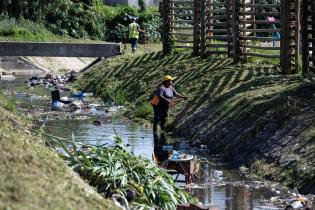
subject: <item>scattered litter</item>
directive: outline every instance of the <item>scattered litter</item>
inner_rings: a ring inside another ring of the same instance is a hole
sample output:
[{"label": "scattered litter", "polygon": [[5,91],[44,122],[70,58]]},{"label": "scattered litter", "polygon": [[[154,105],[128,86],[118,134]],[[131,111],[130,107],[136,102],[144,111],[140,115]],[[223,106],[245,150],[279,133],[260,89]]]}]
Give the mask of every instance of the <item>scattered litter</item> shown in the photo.
[{"label": "scattered litter", "polygon": [[222,178],[223,174],[223,171],[217,170],[213,170],[213,176],[216,178]]},{"label": "scattered litter", "polygon": [[183,154],[182,155],[179,151],[173,150],[173,153],[170,159],[173,161],[188,161],[193,159],[194,157],[193,155]]},{"label": "scattered litter", "polygon": [[271,197],[269,201],[266,201],[266,203],[270,203],[275,206],[280,207],[282,208],[280,209],[291,210],[300,210],[311,209],[310,204],[311,206],[311,202],[309,202],[313,199],[314,195],[304,196],[299,194],[293,193],[288,194],[290,195],[285,196],[281,196],[281,195],[273,197]]},{"label": "scattered litter", "polygon": [[5,80],[10,81],[11,80],[15,80],[16,76],[15,78],[15,72],[11,73],[7,72],[1,72],[0,76],[0,80]]},{"label": "scattered litter", "polygon": [[58,101],[54,101],[52,104],[52,110],[60,110],[64,107],[64,103]]},{"label": "scattered litter", "polygon": [[284,208],[281,208],[273,206],[259,206],[256,208],[266,210],[281,210]]},{"label": "scattered litter", "polygon": [[53,89],[60,89],[67,90],[69,89],[65,87],[65,84],[69,83],[74,81],[77,74],[76,72],[70,72],[70,73],[63,75],[52,75],[48,74],[43,77],[35,76],[31,77],[27,82],[27,85],[29,88],[37,86],[45,86],[46,88]]},{"label": "scattered litter", "polygon": [[99,126],[103,123],[99,120],[94,120],[93,123],[94,125]]},{"label": "scattered litter", "polygon": [[242,173],[247,173],[248,172],[248,168],[244,166],[240,166],[239,169]]}]

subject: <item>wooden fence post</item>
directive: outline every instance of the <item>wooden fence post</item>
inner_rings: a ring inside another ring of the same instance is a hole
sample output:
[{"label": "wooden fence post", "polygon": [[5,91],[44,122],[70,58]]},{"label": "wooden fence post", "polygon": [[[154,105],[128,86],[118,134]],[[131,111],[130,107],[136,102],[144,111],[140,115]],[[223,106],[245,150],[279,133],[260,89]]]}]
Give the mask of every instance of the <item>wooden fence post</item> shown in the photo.
[{"label": "wooden fence post", "polygon": [[163,41],[163,53],[166,54],[170,53],[172,48],[171,35],[171,29],[170,12],[170,1],[168,0],[163,0],[163,6],[162,10],[163,18],[163,35],[162,33]]},{"label": "wooden fence post", "polygon": [[306,23],[307,23],[309,14],[308,6],[309,0],[302,0],[301,5],[301,21],[303,24],[301,24],[302,51],[302,74],[305,74],[309,72],[309,41],[308,24],[304,24]]},{"label": "wooden fence post", "polygon": [[206,16],[208,9],[208,5],[206,5],[207,0],[200,0],[201,2],[201,9],[200,13],[201,19],[200,38],[200,54],[201,56],[205,55],[206,51],[206,24],[207,20]]},{"label": "wooden fence post", "polygon": [[240,8],[239,0],[232,0],[232,27],[233,45],[233,55],[234,61],[235,63],[239,62],[240,58],[241,51],[240,48],[240,32],[239,27],[240,23],[239,18],[239,6]]},{"label": "wooden fence post", "polygon": [[[208,3],[209,1],[209,5],[208,20],[208,25],[207,29],[209,30],[207,33],[208,36],[213,36],[213,32],[214,26],[213,27],[214,19],[213,20],[214,12],[213,14],[214,6],[214,0],[209,0]],[[213,43],[213,39],[209,39],[211,40],[208,42]]]},{"label": "wooden fence post", "polygon": [[[253,12],[252,16],[252,20],[255,21],[256,19],[256,10],[255,6],[252,5],[255,5],[255,0],[251,0],[252,7],[251,8],[251,12]],[[253,28],[254,30],[257,29],[257,25],[255,24],[253,24]],[[255,38],[257,36],[257,32],[255,30],[253,34],[254,36]]]},{"label": "wooden fence post", "polygon": [[227,42],[228,46],[227,47],[227,51],[228,57],[232,57],[233,55],[233,37],[232,33],[233,27],[232,29],[233,24],[231,24],[232,20],[231,15],[232,17],[232,0],[227,0],[225,3],[226,10],[227,22]]},{"label": "wooden fence post", "polygon": [[296,0],[294,1],[295,23],[295,72],[298,72],[301,66],[300,59],[300,37],[301,39],[300,32],[301,28],[300,19],[300,0]]},{"label": "wooden fence post", "polygon": [[200,43],[200,11],[201,13],[200,6],[200,0],[194,0],[194,23],[193,40],[193,54],[195,55],[199,55]]},{"label": "wooden fence post", "polygon": [[312,33],[311,31],[312,37],[312,49],[311,47],[312,55],[312,68],[310,68],[310,71],[314,71],[315,61],[315,13],[313,12],[315,9],[315,3],[313,1],[309,1],[309,5],[311,6],[311,19]]},{"label": "wooden fence post", "polygon": [[[247,17],[245,13],[246,13],[246,0],[242,0],[243,7],[241,8],[239,9],[241,9],[243,13],[242,18],[243,21],[246,21],[247,19]],[[246,56],[247,49],[246,47],[242,47],[241,52],[241,53],[245,53],[242,59],[244,60],[242,61],[247,61],[247,54]],[[247,24],[245,23],[243,24],[242,25],[243,32],[240,34],[244,37],[246,37],[247,33],[245,30],[246,30],[247,26]],[[246,40],[244,40],[239,43],[246,45],[247,45],[248,41]]]},{"label": "wooden fence post", "polygon": [[281,69],[282,73],[289,74],[291,73],[291,22],[290,9],[291,1],[289,0],[281,0],[280,2],[281,12],[280,10],[281,15],[280,20],[281,29],[280,52],[280,61]]}]

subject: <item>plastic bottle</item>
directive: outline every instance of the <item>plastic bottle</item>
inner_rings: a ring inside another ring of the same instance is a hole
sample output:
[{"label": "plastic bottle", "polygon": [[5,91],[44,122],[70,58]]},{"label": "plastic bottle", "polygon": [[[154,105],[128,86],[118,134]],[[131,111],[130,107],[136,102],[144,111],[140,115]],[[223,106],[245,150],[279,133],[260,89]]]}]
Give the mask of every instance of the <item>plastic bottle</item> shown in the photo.
[{"label": "plastic bottle", "polygon": [[179,152],[177,151],[173,151],[173,154],[172,159],[174,160],[178,160],[179,158]]}]

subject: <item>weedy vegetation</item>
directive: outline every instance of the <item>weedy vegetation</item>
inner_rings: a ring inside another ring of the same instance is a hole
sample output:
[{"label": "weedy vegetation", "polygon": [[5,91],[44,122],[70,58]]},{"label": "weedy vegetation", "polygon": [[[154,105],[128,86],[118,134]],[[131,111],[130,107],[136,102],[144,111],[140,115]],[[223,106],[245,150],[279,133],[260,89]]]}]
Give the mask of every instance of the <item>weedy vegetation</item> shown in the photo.
[{"label": "weedy vegetation", "polygon": [[64,150],[69,154],[65,158],[70,166],[82,177],[88,181],[90,185],[96,187],[97,191],[106,197],[108,197],[113,194],[118,194],[125,196],[127,190],[132,190],[137,192],[137,196],[132,203],[133,208],[140,209],[148,209],[152,207],[159,209],[164,209],[171,210],[176,209],[176,205],[189,202],[194,202],[192,197],[182,189],[176,186],[171,176],[165,171],[156,166],[154,163],[142,157],[132,155],[124,148],[122,139],[116,135],[115,142],[117,143],[113,146],[105,147],[103,145],[95,146],[89,146],[85,149],[80,148],[73,144],[74,151],[70,152],[66,146],[63,146]]},{"label": "weedy vegetation", "polygon": [[6,98],[6,96],[4,94],[2,90],[0,90],[0,106],[1,106],[7,110],[12,112],[16,112],[17,110],[17,101],[14,99],[10,99]]}]

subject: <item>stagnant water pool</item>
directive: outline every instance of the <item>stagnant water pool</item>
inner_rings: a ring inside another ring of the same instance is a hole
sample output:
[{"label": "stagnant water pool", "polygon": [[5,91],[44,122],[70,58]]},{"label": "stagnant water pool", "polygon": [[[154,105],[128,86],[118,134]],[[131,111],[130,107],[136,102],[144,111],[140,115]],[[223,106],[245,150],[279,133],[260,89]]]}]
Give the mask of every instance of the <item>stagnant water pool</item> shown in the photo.
[{"label": "stagnant water pool", "polygon": [[[205,162],[201,164],[201,168],[197,178],[195,179],[195,183],[189,186],[187,189],[205,205],[216,206],[220,209],[231,210],[258,210],[281,209],[265,202],[272,197],[284,193],[275,184],[259,181],[261,180],[251,180],[237,170],[228,168],[218,157],[209,159],[217,165],[215,165]],[[114,144],[114,138],[117,134],[122,138],[129,151],[136,155],[141,155],[151,160],[154,149],[154,136],[150,127],[146,125],[133,124],[128,122],[118,121],[112,121],[103,116],[96,117],[103,122],[101,125],[97,126],[92,123],[95,118],[82,120],[70,119],[48,120],[49,121],[39,120],[45,123],[44,131],[48,134],[67,139],[74,139],[78,142],[82,142],[90,144]],[[6,92],[8,97],[12,97],[19,101],[21,106],[28,109],[41,110],[50,110],[49,91],[46,91],[47,97],[32,97],[16,92],[21,91],[25,88],[25,77],[10,81],[1,81],[1,88]],[[167,142],[179,141],[167,136]],[[47,119],[44,114],[43,118]],[[45,93],[44,89],[41,93]],[[178,184],[184,186],[184,184]]]}]

